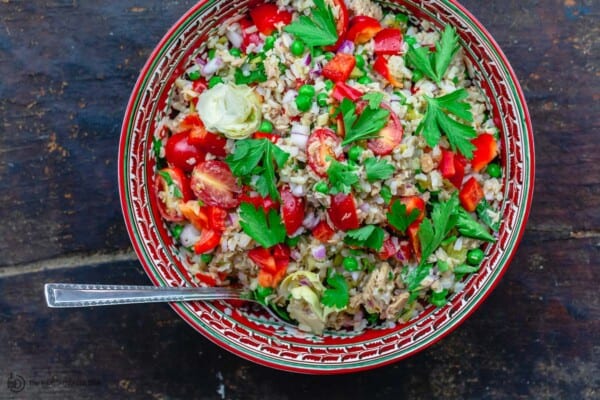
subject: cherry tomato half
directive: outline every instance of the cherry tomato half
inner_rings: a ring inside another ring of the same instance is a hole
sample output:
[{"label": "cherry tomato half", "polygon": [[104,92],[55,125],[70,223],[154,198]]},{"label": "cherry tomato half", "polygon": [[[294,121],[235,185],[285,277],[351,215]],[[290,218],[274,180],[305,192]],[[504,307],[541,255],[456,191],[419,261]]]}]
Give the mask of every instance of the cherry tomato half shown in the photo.
[{"label": "cherry tomato half", "polygon": [[281,202],[281,213],[287,234],[291,235],[301,227],[304,218],[305,210],[304,198],[297,197],[292,194],[288,187],[284,187],[280,190]]},{"label": "cherry tomato half", "polygon": [[341,140],[332,130],[325,128],[318,128],[310,136],[307,142],[307,151],[309,165],[315,173],[321,176],[326,176],[327,171],[331,163],[330,157],[339,161],[344,159],[343,152],[339,151],[339,156],[336,156],[336,149],[340,151]]},{"label": "cherry tomato half", "polygon": [[227,209],[239,206],[239,201],[238,196],[241,191],[228,165],[224,161],[210,160],[197,165],[192,171],[191,180],[191,188],[195,195],[207,205],[222,207]]},{"label": "cherry tomato half", "polygon": [[172,135],[167,141],[165,151],[166,149],[166,159],[170,166],[173,166],[187,172],[191,171],[195,165],[205,160],[205,153],[200,150],[200,148],[190,143],[188,138],[189,138],[188,132],[181,132]]},{"label": "cherry tomato half", "polygon": [[341,230],[345,231],[358,228],[359,226],[355,201],[352,195],[350,194],[339,193],[331,196],[331,205],[328,211],[329,217],[334,226]]},{"label": "cherry tomato half", "polygon": [[397,115],[386,105],[382,104],[381,107],[390,110],[390,118],[387,125],[380,131],[378,138],[369,140],[367,144],[368,148],[378,155],[386,155],[391,154],[394,149],[401,143],[403,134],[403,127]]},{"label": "cherry tomato half", "polygon": [[203,229],[201,233],[200,237],[194,246],[194,252],[197,254],[202,254],[207,253],[211,251],[220,244],[221,236],[219,232],[209,229]]},{"label": "cherry tomato half", "polygon": [[189,115],[181,122],[180,126],[184,131],[188,131],[188,142],[193,145],[197,146],[202,150],[213,154],[219,157],[223,157],[227,154],[225,148],[227,141],[226,139],[216,134],[207,131],[198,114],[194,113]]},{"label": "cherry tomato half", "polygon": [[266,3],[253,7],[250,11],[250,16],[260,32],[268,36],[276,30],[276,25],[280,23],[286,25],[290,23],[292,18],[292,14],[284,10],[279,10],[275,4],[270,3]]}]

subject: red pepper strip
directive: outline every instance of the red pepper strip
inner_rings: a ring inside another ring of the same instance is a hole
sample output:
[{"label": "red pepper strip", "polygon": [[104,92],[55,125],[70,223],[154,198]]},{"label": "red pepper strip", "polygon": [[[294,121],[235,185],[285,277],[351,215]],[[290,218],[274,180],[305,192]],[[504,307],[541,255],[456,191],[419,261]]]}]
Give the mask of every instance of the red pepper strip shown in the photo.
[{"label": "red pepper strip", "polygon": [[470,142],[475,145],[475,149],[473,153],[473,157],[471,164],[474,171],[478,172],[485,168],[498,154],[497,142],[492,134],[487,133],[483,133]]},{"label": "red pepper strip", "polygon": [[362,97],[363,93],[359,90],[352,87],[347,84],[342,82],[339,82],[335,84],[332,95],[336,101],[341,102],[343,98],[347,98],[353,101],[356,101]]},{"label": "red pepper strip", "polygon": [[464,209],[469,212],[474,212],[479,202],[483,199],[484,195],[483,189],[479,182],[472,176],[464,185],[459,194],[459,199]]},{"label": "red pepper strip", "polygon": [[442,149],[442,155],[439,167],[440,172],[444,178],[448,179],[454,177],[456,173],[455,162],[455,154],[451,151]]}]

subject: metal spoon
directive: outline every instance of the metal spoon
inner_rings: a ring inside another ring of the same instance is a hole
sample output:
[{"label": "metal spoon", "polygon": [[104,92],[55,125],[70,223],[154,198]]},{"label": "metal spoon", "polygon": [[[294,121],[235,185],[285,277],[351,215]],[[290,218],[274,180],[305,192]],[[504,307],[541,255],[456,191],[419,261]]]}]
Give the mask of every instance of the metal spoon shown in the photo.
[{"label": "metal spoon", "polygon": [[268,307],[257,301],[250,296],[250,292],[240,289],[221,287],[166,287],[117,285],[79,284],[57,283],[47,283],[44,287],[45,296],[48,307],[55,308],[65,308],[128,304],[170,302],[205,301],[237,299],[254,302],[261,305],[266,311],[280,323],[290,327],[298,328],[284,320]]}]

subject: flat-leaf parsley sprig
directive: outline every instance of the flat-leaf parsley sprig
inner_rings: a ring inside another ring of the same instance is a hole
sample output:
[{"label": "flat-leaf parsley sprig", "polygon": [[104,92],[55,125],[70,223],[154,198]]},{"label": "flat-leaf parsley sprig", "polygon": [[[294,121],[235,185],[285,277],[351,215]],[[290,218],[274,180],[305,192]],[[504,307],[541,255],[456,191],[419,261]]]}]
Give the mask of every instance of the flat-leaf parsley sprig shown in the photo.
[{"label": "flat-leaf parsley sprig", "polygon": [[432,53],[428,47],[415,47],[411,44],[407,53],[407,59],[411,65],[432,79],[437,83],[440,83],[460,46],[458,42],[458,36],[455,29],[451,26],[447,25],[441,35],[441,38],[435,44],[436,51]]},{"label": "flat-leaf parsley sprig", "polygon": [[260,245],[265,248],[269,248],[279,243],[284,243],[286,236],[286,230],[281,218],[275,210],[269,209],[268,213],[261,207],[255,208],[254,204],[246,203],[240,203],[240,225],[245,233],[253,239]]},{"label": "flat-leaf parsley sprig", "polygon": [[313,0],[315,7],[312,11],[312,18],[302,15],[296,20],[284,28],[285,31],[294,35],[310,47],[334,45],[338,39],[335,19],[331,7],[325,5],[324,0]]},{"label": "flat-leaf parsley sprig", "polygon": [[344,146],[355,141],[377,138],[380,132],[387,124],[390,113],[387,109],[381,108],[377,105],[376,107],[372,107],[373,103],[372,100],[367,108],[366,106],[360,115],[356,115],[356,106],[351,100],[344,98],[340,104],[340,110],[342,114],[345,132],[345,138],[342,144]]}]

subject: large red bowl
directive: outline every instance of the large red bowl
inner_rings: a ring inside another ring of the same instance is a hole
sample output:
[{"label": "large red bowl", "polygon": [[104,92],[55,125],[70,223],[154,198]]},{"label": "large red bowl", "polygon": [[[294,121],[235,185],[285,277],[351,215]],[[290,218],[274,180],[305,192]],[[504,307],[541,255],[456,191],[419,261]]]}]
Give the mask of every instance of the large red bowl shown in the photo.
[{"label": "large red bowl", "polygon": [[[281,326],[266,314],[241,311],[224,302],[171,304],[175,311],[194,328],[216,344],[242,357],[266,366],[295,372],[328,374],[358,371],[388,364],[414,354],[441,339],[467,318],[490,293],[508,267],[523,233],[532,198],[534,178],[534,152],[531,122],[522,91],[506,58],[493,38],[469,12],[453,0],[427,0],[401,1],[385,3],[416,18],[430,20],[439,28],[448,23],[456,27],[467,56],[473,65],[476,80],[487,95],[501,134],[505,200],[502,207],[502,225],[497,243],[486,248],[486,258],[479,272],[469,278],[463,291],[454,295],[446,306],[439,308],[431,307],[409,323],[391,328],[370,329],[360,333],[340,333],[317,336],[294,332]],[[190,278],[182,265],[173,242],[158,213],[151,188],[155,161],[152,155],[151,140],[156,124],[167,108],[166,103],[171,85],[183,71],[190,55],[221,22],[237,13],[245,13],[255,1],[204,0],[194,6],[173,26],[156,47],[143,69],[135,86],[124,117],[119,150],[119,185],[121,202],[127,228],[134,248],[146,272],[156,286],[189,286]]]}]

